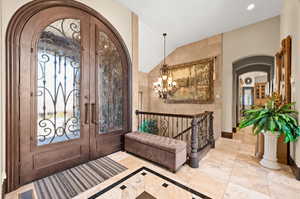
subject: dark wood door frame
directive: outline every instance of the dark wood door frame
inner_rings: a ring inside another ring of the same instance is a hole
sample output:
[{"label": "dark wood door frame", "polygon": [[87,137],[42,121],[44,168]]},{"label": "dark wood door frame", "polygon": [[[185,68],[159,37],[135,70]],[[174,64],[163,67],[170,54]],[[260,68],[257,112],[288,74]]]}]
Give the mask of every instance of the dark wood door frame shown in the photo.
[{"label": "dark wood door frame", "polygon": [[[32,16],[45,9],[53,7],[69,7],[78,9],[88,13],[96,18],[106,25],[120,42],[123,49],[126,55],[126,59],[128,64],[129,84],[128,86],[129,90],[129,95],[130,97],[132,92],[131,81],[131,61],[129,52],[122,38],[116,29],[112,25],[112,24],[96,11],[81,3],[71,0],[36,0],[28,3],[21,7],[14,15],[11,19],[6,32],[6,104],[6,170],[7,179],[6,182],[6,193],[14,190],[20,186],[20,173],[19,171],[20,147],[19,118],[20,113],[19,106],[19,83],[20,49],[20,39],[22,31],[26,23]],[[129,99],[129,109],[132,107],[131,96]],[[129,121],[131,121],[131,111],[129,110]],[[129,129],[131,129],[131,123],[129,122]]]}]

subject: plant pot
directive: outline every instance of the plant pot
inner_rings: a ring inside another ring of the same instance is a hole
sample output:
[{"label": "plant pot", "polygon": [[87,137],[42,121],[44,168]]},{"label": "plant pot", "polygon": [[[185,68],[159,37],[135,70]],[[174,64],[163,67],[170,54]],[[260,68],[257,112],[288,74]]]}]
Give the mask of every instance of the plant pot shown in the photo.
[{"label": "plant pot", "polygon": [[278,135],[279,135],[276,131],[275,133],[269,132],[264,132],[264,153],[263,158],[260,162],[260,164],[264,167],[277,170],[281,168],[277,161],[277,143]]}]

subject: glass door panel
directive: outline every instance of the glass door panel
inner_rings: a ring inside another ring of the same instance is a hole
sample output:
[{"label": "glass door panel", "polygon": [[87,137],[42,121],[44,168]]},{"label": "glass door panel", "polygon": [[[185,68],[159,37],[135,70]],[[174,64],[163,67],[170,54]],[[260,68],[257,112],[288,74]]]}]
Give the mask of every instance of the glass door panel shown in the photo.
[{"label": "glass door panel", "polygon": [[117,48],[113,42],[106,33],[100,31],[97,33],[98,37],[96,45],[97,51],[97,55],[96,55],[98,71],[97,76],[98,81],[97,82],[97,96],[99,107],[98,115],[99,119],[98,126],[99,124],[99,129],[98,133],[105,133],[119,131],[123,129],[123,117],[124,103],[123,105],[124,97],[124,77],[123,72],[122,60]]},{"label": "glass door panel", "polygon": [[74,139],[80,138],[80,85],[81,51],[80,19],[60,19],[49,25],[43,30],[38,41],[37,48],[37,86],[36,90],[37,110],[37,145],[39,146],[53,143],[62,142]]},{"label": "glass door panel", "polygon": [[95,70],[90,72],[90,87],[91,91],[90,96],[92,114],[91,115],[91,121],[90,129],[94,136],[90,138],[91,147],[91,157],[94,159],[99,158],[120,150],[123,148],[124,136],[129,130],[130,113],[128,107],[129,100],[128,96],[129,80],[129,72],[127,63],[126,54],[121,43],[117,38],[113,31],[95,18],[92,18],[91,23],[91,48],[95,53],[95,57],[90,60],[90,63],[95,66]]}]

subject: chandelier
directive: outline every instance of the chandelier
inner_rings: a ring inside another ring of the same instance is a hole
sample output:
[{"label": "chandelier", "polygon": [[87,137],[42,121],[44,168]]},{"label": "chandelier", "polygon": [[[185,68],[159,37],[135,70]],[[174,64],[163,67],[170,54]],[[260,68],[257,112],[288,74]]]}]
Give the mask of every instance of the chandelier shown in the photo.
[{"label": "chandelier", "polygon": [[153,83],[153,88],[155,93],[157,93],[159,98],[166,99],[168,95],[172,95],[172,93],[175,89],[176,87],[176,83],[173,79],[167,64],[166,63],[166,38],[167,34],[165,33],[163,33],[164,43],[164,58],[162,67],[160,69],[160,76],[157,81]]}]

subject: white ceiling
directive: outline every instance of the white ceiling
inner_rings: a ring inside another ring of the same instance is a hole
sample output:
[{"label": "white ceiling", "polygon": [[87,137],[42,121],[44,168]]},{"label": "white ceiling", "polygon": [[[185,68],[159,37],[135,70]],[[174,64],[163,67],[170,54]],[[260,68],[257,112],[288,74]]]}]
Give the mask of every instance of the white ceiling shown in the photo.
[{"label": "white ceiling", "polygon": [[[137,14],[140,18],[140,70],[146,72],[150,70],[161,61],[163,52],[162,39],[161,33],[168,32],[167,43],[169,52],[182,45],[203,39],[213,35],[225,32],[276,16],[280,14],[281,4],[281,0],[116,0]],[[256,5],[255,9],[251,11],[247,11],[247,6],[252,3]]]}]

